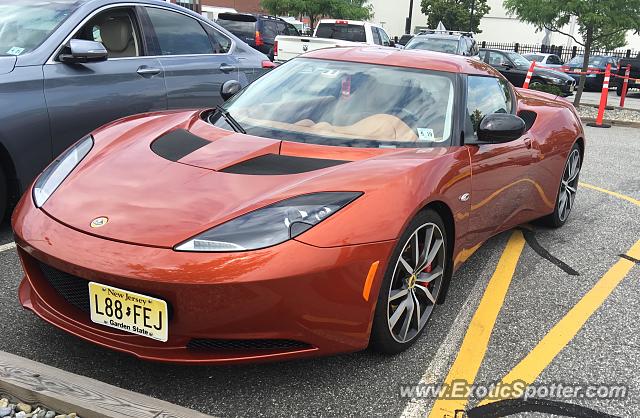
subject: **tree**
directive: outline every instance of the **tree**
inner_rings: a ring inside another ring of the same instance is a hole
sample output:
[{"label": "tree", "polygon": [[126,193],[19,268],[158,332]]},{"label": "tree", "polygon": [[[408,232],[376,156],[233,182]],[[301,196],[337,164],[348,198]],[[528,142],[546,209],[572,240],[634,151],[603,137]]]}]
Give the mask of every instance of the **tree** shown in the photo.
[{"label": "tree", "polygon": [[[576,42],[584,47],[585,51],[583,59],[582,71],[587,72],[591,50],[596,46],[609,44],[609,42],[619,40],[620,35],[629,30],[640,30],[640,0],[504,0],[504,6],[510,13],[518,16],[520,20],[531,23],[539,29],[546,29],[569,36]],[[565,33],[562,29],[570,20],[572,16],[576,16],[580,34],[582,35],[583,41],[576,39],[573,35]],[[580,80],[574,103],[578,107],[584,88],[586,77],[583,73]]]},{"label": "tree", "polygon": [[373,16],[373,9],[371,5],[367,4],[369,0],[262,0],[260,5],[270,13],[276,15],[292,15],[305,16],[309,17],[310,25],[313,28],[318,20],[323,17],[329,17],[359,20],[370,20]]},{"label": "tree", "polygon": [[428,16],[427,22],[429,27],[436,28],[440,20],[447,29],[453,30],[468,31],[476,33],[481,33],[479,26],[481,18],[489,12],[490,8],[487,4],[487,0],[422,0],[421,5],[421,9],[424,14]]}]

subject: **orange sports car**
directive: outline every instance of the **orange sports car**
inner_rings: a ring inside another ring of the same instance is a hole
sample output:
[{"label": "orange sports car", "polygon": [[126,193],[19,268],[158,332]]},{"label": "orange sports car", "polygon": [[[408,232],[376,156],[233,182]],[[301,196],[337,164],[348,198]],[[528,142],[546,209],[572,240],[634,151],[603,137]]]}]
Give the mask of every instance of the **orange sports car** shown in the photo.
[{"label": "orange sports car", "polygon": [[367,347],[387,353],[398,353],[417,341],[437,304],[442,303],[452,274],[479,243],[500,232],[539,217],[556,228],[566,222],[574,202],[584,148],[584,132],[572,104],[549,94],[513,88],[497,71],[476,60],[431,52],[369,47],[322,49],[287,62],[242,90],[233,80],[220,86],[226,104],[214,109],[149,113],[118,120],[91,133],[59,157],[40,176],[14,212],[13,225],[25,276],[18,291],[21,304],[49,323],[83,339],[146,359],[194,363],[226,363],[312,356],[361,350]]}]

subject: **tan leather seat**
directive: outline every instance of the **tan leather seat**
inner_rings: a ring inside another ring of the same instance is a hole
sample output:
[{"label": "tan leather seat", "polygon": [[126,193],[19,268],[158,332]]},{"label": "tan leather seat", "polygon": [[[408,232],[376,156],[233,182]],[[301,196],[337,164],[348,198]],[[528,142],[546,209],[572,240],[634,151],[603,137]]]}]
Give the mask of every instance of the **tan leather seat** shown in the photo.
[{"label": "tan leather seat", "polygon": [[107,50],[110,58],[127,57],[137,56],[136,45],[135,46],[134,36],[130,20],[126,17],[112,17],[105,21],[100,26],[100,34],[103,44]]}]

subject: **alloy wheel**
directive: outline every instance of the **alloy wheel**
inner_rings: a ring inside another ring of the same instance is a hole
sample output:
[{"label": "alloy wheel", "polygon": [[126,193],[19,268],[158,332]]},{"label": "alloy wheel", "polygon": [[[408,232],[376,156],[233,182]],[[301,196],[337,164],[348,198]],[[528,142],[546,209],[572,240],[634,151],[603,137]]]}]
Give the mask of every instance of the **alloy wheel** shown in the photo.
[{"label": "alloy wheel", "polygon": [[406,242],[396,263],[391,280],[387,306],[387,322],[390,333],[397,342],[407,343],[417,336],[424,327],[432,312],[441,289],[445,271],[445,246],[443,232],[435,223],[426,223],[416,229]]},{"label": "alloy wheel", "polygon": [[577,149],[573,149],[568,158],[565,167],[562,179],[558,200],[558,218],[563,222],[567,219],[573,207],[575,197],[577,190],[580,167],[580,154]]}]

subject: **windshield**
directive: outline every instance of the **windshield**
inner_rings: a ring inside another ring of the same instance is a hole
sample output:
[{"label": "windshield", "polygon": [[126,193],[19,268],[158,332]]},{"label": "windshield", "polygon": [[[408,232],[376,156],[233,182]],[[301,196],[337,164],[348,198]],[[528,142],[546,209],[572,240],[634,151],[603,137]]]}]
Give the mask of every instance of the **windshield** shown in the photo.
[{"label": "windshield", "polygon": [[416,37],[411,40],[405,47],[405,49],[419,49],[453,54],[457,54],[458,50],[458,39],[428,38]]},{"label": "windshield", "polygon": [[526,54],[522,56],[529,61],[531,61],[535,60],[537,62],[543,62],[545,57],[541,55],[530,54]]},{"label": "windshield", "polygon": [[528,68],[531,64],[531,62],[521,55],[517,53],[513,52],[506,52],[506,54],[516,67],[523,68]]},{"label": "windshield", "polygon": [[[451,137],[454,100],[454,74],[379,65],[297,58],[264,75],[224,105],[227,111],[250,135],[300,142],[319,144],[371,148],[394,147],[427,147],[447,144]],[[225,129],[232,129],[218,111],[209,121]]]},{"label": "windshield", "polygon": [[316,33],[316,37],[321,38],[326,38],[357,42],[366,42],[366,37],[364,25],[358,25],[334,23],[320,23],[317,28]]},{"label": "windshield", "polygon": [[40,1],[32,0],[0,0],[0,55],[11,55],[18,56],[29,52],[38,47],[74,10],[77,0]]},{"label": "windshield", "polygon": [[[602,67],[606,66],[607,62],[607,58],[605,57],[597,56],[593,56],[589,58],[589,66]],[[568,65],[582,66],[584,57],[582,56],[577,56],[573,58],[568,62]]]}]

